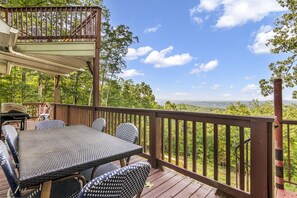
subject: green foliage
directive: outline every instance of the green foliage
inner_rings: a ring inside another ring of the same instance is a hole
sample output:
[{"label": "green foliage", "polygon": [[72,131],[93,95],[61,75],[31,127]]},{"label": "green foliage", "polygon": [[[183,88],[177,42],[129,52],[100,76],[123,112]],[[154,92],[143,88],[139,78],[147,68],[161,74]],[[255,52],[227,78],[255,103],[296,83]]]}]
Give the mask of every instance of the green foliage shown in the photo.
[{"label": "green foliage", "polygon": [[[287,0],[278,0],[278,3],[283,7],[289,9],[283,15],[275,20],[274,36],[272,39],[268,40],[267,45],[272,47],[271,52],[275,54],[283,54],[287,56],[287,58],[283,60],[274,62],[269,65],[269,68],[272,72],[271,78],[268,80],[264,79],[260,80],[261,93],[265,96],[269,95],[273,92],[272,85],[274,79],[278,78],[282,78],[284,83],[285,87],[293,87],[297,85],[297,67],[296,63],[297,59],[297,1]],[[293,93],[293,98],[297,98],[297,93],[295,90]]]}]

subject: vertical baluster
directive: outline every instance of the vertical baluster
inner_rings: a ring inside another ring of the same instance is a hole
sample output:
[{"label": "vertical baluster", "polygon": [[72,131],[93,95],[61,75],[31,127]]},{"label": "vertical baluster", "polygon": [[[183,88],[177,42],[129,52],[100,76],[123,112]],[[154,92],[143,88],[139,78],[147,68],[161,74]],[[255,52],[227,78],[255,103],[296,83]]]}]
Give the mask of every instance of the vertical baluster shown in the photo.
[{"label": "vertical baluster", "polygon": [[192,131],[193,138],[192,136],[192,152],[193,150],[192,157],[192,162],[193,160],[192,168],[193,172],[197,172],[197,168],[196,170],[197,165],[196,164],[197,160],[196,156],[197,154],[196,150],[197,152],[197,148],[196,145],[197,147],[196,141],[197,137],[196,134],[197,132],[196,127],[196,123],[194,120],[192,123],[193,126]]},{"label": "vertical baluster", "polygon": [[288,158],[287,162],[288,166],[287,165],[288,169],[287,168],[288,175],[288,180],[290,184],[291,180],[291,167],[290,152],[290,126],[291,125],[287,124],[287,158]]},{"label": "vertical baluster", "polygon": [[203,123],[203,175],[206,176],[207,176],[207,130],[206,126],[207,127],[206,123]]},{"label": "vertical baluster", "polygon": [[21,31],[21,36],[23,37],[24,36],[23,23],[23,8],[20,8],[20,23],[21,29],[20,27]]},{"label": "vertical baluster", "polygon": [[249,192],[249,142],[246,142],[246,167],[245,165],[246,171],[246,191]]},{"label": "vertical baluster", "polygon": [[39,13],[37,9],[35,11],[36,18],[35,23],[35,34],[36,38],[38,35],[37,30],[38,32],[38,15]]},{"label": "vertical baluster", "polygon": [[50,25],[50,35],[52,38],[53,34],[53,6],[52,8],[51,6],[50,11],[51,16],[50,17],[51,19],[50,22],[51,20]]},{"label": "vertical baluster", "polygon": [[68,8],[65,8],[65,14],[66,12],[65,19],[65,34],[67,37],[68,33]]},{"label": "vertical baluster", "polygon": [[171,151],[172,149],[171,138],[172,140],[171,133],[171,120],[172,119],[168,118],[168,161],[171,162],[172,155]]},{"label": "vertical baluster", "polygon": [[82,29],[83,31],[82,24],[82,19],[83,13],[82,15],[83,9],[81,6],[80,11],[80,26],[79,24],[80,28],[80,36],[83,34]]},{"label": "vertical baluster", "polygon": [[230,127],[228,124],[226,127],[226,184],[230,185],[231,183],[231,171],[229,170],[231,170],[230,166],[231,168],[230,152],[231,145],[230,140]]},{"label": "vertical baluster", "polygon": [[18,16],[18,11],[19,10],[15,9],[16,13],[16,29],[19,29],[19,24],[18,21],[19,23]]},{"label": "vertical baluster", "polygon": [[178,167],[179,163],[179,120],[176,119],[175,122],[175,129],[176,143],[175,142],[176,146],[176,152],[175,150],[176,154],[175,152],[176,156],[176,164]]},{"label": "vertical baluster", "polygon": [[90,9],[90,35],[94,35],[93,32],[94,28],[93,27],[93,15],[91,7]]},{"label": "vertical baluster", "polygon": [[56,6],[56,23],[55,32],[55,36],[58,36],[58,10]]},{"label": "vertical baluster", "polygon": [[217,180],[218,180],[218,125],[216,124],[214,124],[214,179]]},{"label": "vertical baluster", "polygon": [[183,125],[184,141],[184,168],[187,169],[188,165],[188,156],[187,141],[188,143],[187,136],[188,133],[187,128],[187,121],[185,120],[183,121]]},{"label": "vertical baluster", "polygon": [[165,141],[164,136],[164,132],[165,122],[164,124],[165,119],[163,117],[161,120],[161,125],[162,123],[161,128],[161,150],[162,160],[164,160],[165,145],[164,142]]},{"label": "vertical baluster", "polygon": [[26,20],[25,27],[26,25],[26,30],[25,33],[27,37],[28,35],[28,8],[25,9],[26,16]]},{"label": "vertical baluster", "polygon": [[59,9],[60,21],[60,36],[63,36],[63,15],[62,8]]},{"label": "vertical baluster", "polygon": [[87,24],[88,26],[88,7],[86,7],[85,10],[85,35],[88,35]]},{"label": "vertical baluster", "polygon": [[45,15],[45,19],[46,25],[45,23],[46,27],[45,29],[46,29],[45,35],[48,36],[48,12],[46,9]]},{"label": "vertical baluster", "polygon": [[33,35],[33,9],[31,6],[30,10],[31,16],[31,31],[30,35]]},{"label": "vertical baluster", "polygon": [[73,26],[73,8],[71,8],[70,13],[71,11],[70,18],[70,34],[68,35],[72,36]]},{"label": "vertical baluster", "polygon": [[41,7],[40,16],[40,35],[38,36],[42,36],[43,28],[43,10]]},{"label": "vertical baluster", "polygon": [[142,138],[141,129],[141,116],[139,113],[138,118],[138,124],[139,138],[138,139],[139,145],[143,145],[141,143]]},{"label": "vertical baluster", "polygon": [[114,112],[112,112],[112,130],[114,135],[116,131],[116,122],[115,124],[116,117],[116,113]]},{"label": "vertical baluster", "polygon": [[240,160],[239,158],[240,162],[240,180],[239,178],[240,188],[242,190],[244,190],[245,182],[244,180],[245,176],[244,169],[245,171],[244,165],[245,167],[244,160],[244,128],[242,127],[240,127]]},{"label": "vertical baluster", "polygon": [[146,153],[146,148],[147,142],[146,141],[147,137],[146,132],[146,125],[147,127],[146,117],[148,116],[144,115],[143,117],[144,123],[144,127],[142,128],[144,128],[143,132],[144,140],[144,144],[143,142],[144,146],[143,149],[144,147],[144,153]]}]

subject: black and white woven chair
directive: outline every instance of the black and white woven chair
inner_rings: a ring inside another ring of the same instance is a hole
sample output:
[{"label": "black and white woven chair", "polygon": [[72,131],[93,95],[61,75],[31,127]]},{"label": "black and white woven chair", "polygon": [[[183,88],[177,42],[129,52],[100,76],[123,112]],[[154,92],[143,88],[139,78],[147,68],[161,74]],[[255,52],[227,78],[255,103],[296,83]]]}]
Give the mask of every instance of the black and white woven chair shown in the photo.
[{"label": "black and white woven chair", "polygon": [[104,130],[106,126],[106,122],[104,118],[97,118],[97,119],[93,121],[92,126],[92,128],[97,130],[101,132],[104,132]]},{"label": "black and white woven chair", "polygon": [[[115,136],[121,139],[134,144],[137,142],[138,136],[138,130],[134,124],[130,123],[122,123],[117,127]],[[98,176],[103,174],[114,170],[119,168],[115,163],[111,162],[106,164],[105,164],[88,169],[80,172],[80,174],[84,176],[87,181],[89,181]],[[125,159],[126,166],[127,164],[128,166],[130,159],[130,155],[129,157]]]},{"label": "black and white woven chair", "polygon": [[42,129],[57,128],[62,128],[66,125],[65,124],[63,121],[59,120],[45,120],[40,122],[36,125],[35,129]]},{"label": "black and white woven chair", "polygon": [[141,193],[143,189],[151,167],[149,163],[145,162],[140,162],[135,164],[134,164],[118,169],[95,178],[91,181],[85,186],[83,188],[79,194],[79,198],[111,197],[124,198],[131,198],[135,196],[140,197]]},{"label": "black and white woven chair", "polygon": [[14,162],[16,166],[17,167],[19,163],[18,150],[18,134],[14,126],[10,125],[5,125],[1,127],[3,128],[2,129],[5,139],[6,142],[13,157],[14,161]]},{"label": "black and white woven chair", "polygon": [[[1,140],[0,143],[0,163],[2,168],[4,172],[10,187],[9,191],[8,189],[7,197],[16,197],[35,198],[39,198],[41,194],[42,185],[36,186],[35,188],[29,189],[20,189],[19,186],[18,182],[18,178],[12,163],[5,145]],[[64,178],[53,181],[51,189],[51,198],[62,197],[77,197],[81,189],[81,185],[79,181],[76,178],[82,179],[83,183],[86,181],[83,178],[78,175],[73,175],[66,178]]]}]

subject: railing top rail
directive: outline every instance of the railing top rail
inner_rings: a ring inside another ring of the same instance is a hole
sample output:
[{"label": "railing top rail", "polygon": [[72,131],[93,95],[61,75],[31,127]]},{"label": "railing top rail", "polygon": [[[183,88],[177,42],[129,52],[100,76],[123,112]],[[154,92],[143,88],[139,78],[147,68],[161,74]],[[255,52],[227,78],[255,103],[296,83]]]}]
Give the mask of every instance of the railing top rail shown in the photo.
[{"label": "railing top rail", "polygon": [[54,9],[52,8],[57,9],[55,8],[60,9],[88,9],[101,10],[101,7],[97,6],[36,6],[20,7],[8,7],[0,6],[0,9],[3,10],[13,10],[11,9],[18,10],[35,9],[39,10]]},{"label": "railing top rail", "polygon": [[[97,107],[95,108],[99,110],[114,111],[119,110],[127,112],[139,112],[147,114],[154,113],[156,113],[157,118],[158,117],[162,117],[166,114],[167,115],[172,115],[177,116],[175,115],[184,116],[191,116],[208,118],[225,119],[229,119],[241,121],[248,121],[257,120],[263,122],[267,122],[271,123],[275,121],[275,116],[241,116],[222,114],[201,113],[197,112],[177,111],[168,110],[150,109],[131,108],[115,107]],[[55,105],[64,106],[74,106],[82,108],[87,108],[91,106],[78,105],[58,104]]]},{"label": "railing top rail", "polygon": [[282,120],[281,123],[284,124],[297,124],[297,120]]}]

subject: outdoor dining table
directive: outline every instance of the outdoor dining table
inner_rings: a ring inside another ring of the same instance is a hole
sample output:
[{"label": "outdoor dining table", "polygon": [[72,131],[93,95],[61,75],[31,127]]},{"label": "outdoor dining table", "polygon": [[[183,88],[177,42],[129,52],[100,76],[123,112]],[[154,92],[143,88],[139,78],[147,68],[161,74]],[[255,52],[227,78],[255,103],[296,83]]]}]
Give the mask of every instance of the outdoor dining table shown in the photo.
[{"label": "outdoor dining table", "polygon": [[67,176],[73,173],[77,172],[113,161],[122,159],[129,156],[142,153],[142,147],[125,141],[115,137],[95,130],[89,127],[82,125],[75,125],[62,128],[36,130],[32,131],[21,131],[19,135],[19,156],[20,160],[19,173],[19,182],[21,188],[37,185],[41,183],[47,184],[55,179]]}]

